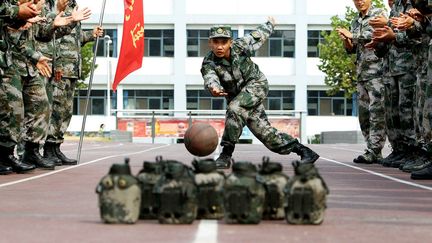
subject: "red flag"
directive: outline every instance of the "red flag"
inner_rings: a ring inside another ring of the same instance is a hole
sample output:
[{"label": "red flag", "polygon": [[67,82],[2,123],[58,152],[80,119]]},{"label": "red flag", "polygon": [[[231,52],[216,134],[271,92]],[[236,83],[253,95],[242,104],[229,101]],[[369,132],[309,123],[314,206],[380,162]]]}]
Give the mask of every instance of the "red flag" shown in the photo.
[{"label": "red flag", "polygon": [[112,89],[115,91],[119,83],[130,73],[138,69],[142,66],[142,61],[144,53],[144,21],[143,4],[143,0],[124,0],[124,18],[122,42],[115,76]]}]

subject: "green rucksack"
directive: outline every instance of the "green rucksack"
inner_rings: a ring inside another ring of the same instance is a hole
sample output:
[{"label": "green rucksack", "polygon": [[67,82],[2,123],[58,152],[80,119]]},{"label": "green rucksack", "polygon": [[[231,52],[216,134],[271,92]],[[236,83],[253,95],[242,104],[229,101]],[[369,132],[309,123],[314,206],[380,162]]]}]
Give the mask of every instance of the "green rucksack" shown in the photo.
[{"label": "green rucksack", "polygon": [[232,174],[229,175],[225,181],[224,190],[224,196],[225,214],[224,218],[226,223],[254,224],[258,224],[260,221],[262,216],[265,196],[265,191],[263,185],[257,181],[256,177],[257,175],[257,170],[255,165],[249,162],[235,162],[232,167]]},{"label": "green rucksack", "polygon": [[197,186],[197,196],[198,206],[197,219],[219,219],[223,218],[224,214],[223,193],[223,188],[225,181],[225,175],[221,172],[217,171],[216,164],[215,160],[209,159],[203,160],[194,160],[192,164],[194,168],[195,176],[195,183]]},{"label": "green rucksack", "polygon": [[323,179],[318,172],[317,168],[311,163],[301,163],[296,160],[293,164],[296,175],[289,180],[285,190],[286,196],[286,202],[287,204],[285,208],[286,219],[289,224],[322,224],[324,217],[324,212],[326,208],[326,198],[329,191],[327,186]]},{"label": "green rucksack", "polygon": [[154,192],[156,193],[160,207],[159,215],[158,217],[159,223],[166,224],[191,224],[196,217],[197,211],[197,203],[196,199],[197,189],[194,180],[194,175],[191,169],[178,161],[172,160],[162,161],[163,165],[163,175],[154,188]]},{"label": "green rucksack", "polygon": [[285,196],[284,190],[287,184],[289,177],[281,171],[283,168],[281,163],[274,162],[270,162],[268,157],[263,157],[263,161],[261,166],[259,168],[259,173],[257,179],[264,185],[265,191],[265,198],[264,209],[262,219],[283,219],[285,216],[284,206]]},{"label": "green rucksack", "polygon": [[97,187],[96,192],[99,196],[99,205],[101,218],[106,223],[127,223],[129,224],[134,223],[138,220],[141,201],[141,191],[136,178],[130,174],[129,159],[125,159],[125,164],[113,164],[108,174],[102,178]]},{"label": "green rucksack", "polygon": [[137,178],[140,184],[142,194],[141,198],[141,202],[140,219],[157,219],[159,214],[159,205],[158,205],[155,193],[153,191],[156,184],[162,176],[162,156],[157,156],[155,162],[144,161],[143,165],[143,169],[138,173]]}]

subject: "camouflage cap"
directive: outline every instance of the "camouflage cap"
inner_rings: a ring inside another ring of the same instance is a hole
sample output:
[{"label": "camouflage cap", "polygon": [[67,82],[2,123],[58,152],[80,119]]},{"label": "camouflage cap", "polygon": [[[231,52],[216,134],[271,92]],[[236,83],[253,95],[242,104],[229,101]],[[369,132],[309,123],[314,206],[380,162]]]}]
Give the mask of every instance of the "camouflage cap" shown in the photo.
[{"label": "camouflage cap", "polygon": [[232,38],[232,31],[230,26],[215,26],[210,29],[210,33],[209,38]]}]

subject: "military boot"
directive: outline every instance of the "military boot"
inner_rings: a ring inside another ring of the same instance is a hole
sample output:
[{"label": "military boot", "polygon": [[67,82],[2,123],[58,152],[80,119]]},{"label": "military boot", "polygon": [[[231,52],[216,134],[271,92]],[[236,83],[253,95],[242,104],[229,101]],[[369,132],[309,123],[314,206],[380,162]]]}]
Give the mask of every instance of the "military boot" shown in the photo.
[{"label": "military boot", "polygon": [[352,161],[355,163],[360,163],[369,164],[378,163],[381,159],[382,161],[382,157],[381,153],[376,153],[372,151],[368,150],[366,150],[366,152],[364,154],[360,155]]},{"label": "military boot", "polygon": [[404,155],[404,153],[402,151],[398,150],[393,150],[388,156],[380,161],[380,165],[381,164],[384,166],[389,167],[393,161],[401,159]]},{"label": "military boot", "polygon": [[422,169],[417,171],[413,171],[411,175],[411,179],[432,179],[432,164],[430,164],[430,165]]},{"label": "military boot", "polygon": [[234,150],[234,146],[230,145],[224,145],[223,148],[222,152],[219,156],[216,161],[216,167],[219,169],[229,169],[231,165],[232,155],[232,154]]},{"label": "military boot", "polygon": [[70,159],[66,157],[63,153],[62,151],[61,153],[60,147],[61,143],[56,143],[54,147],[54,150],[57,157],[58,158],[62,161],[62,165],[75,165],[77,164],[77,160],[73,159]]},{"label": "military boot", "polygon": [[54,162],[48,160],[42,157],[39,152],[39,144],[30,142],[26,142],[25,146],[25,150],[23,156],[22,162],[28,164],[32,164],[39,168],[44,169],[50,170],[54,170],[55,166]]},{"label": "military boot", "polygon": [[56,166],[61,166],[62,164],[62,160],[57,157],[55,150],[56,143],[49,142],[45,142],[44,147],[43,157],[48,160],[49,160],[55,163]]},{"label": "military boot", "polygon": [[11,167],[13,172],[20,173],[26,173],[31,171],[35,169],[36,168],[35,166],[31,164],[27,164],[20,161],[15,157],[14,152],[14,147],[6,147],[0,146],[0,160],[3,164],[4,165],[9,166]]},{"label": "military boot", "polygon": [[3,165],[3,163],[2,165],[0,161],[0,175],[5,175],[13,173],[13,171],[11,167]]},{"label": "military boot", "polygon": [[314,163],[319,157],[320,156],[309,148],[305,146],[300,143],[296,143],[298,144],[295,144],[293,149],[291,150],[295,153],[298,154],[301,158],[300,162],[303,163]]}]

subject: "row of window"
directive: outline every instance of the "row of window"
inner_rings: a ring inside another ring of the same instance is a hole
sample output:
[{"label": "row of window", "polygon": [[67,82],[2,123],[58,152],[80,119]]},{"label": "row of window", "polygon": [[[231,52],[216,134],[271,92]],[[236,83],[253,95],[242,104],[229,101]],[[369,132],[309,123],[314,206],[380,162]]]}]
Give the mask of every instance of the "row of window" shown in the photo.
[{"label": "row of window", "polygon": [[[123,107],[128,110],[139,109],[149,109],[153,110],[166,109],[174,109],[174,94],[173,90],[123,90]],[[308,109],[308,115],[338,115],[351,116],[353,111],[353,104],[351,99],[345,99],[343,91],[333,96],[329,96],[325,91],[307,91]],[[226,110],[226,100],[221,97],[214,97],[206,90],[187,90],[187,110]],[[263,104],[267,110],[294,110],[295,106],[295,92],[292,90],[271,90]],[[90,96],[90,103],[89,115],[106,115],[106,90],[92,90]],[[79,90],[74,99],[74,107],[73,111],[74,115],[83,114],[87,95],[87,90]],[[111,108],[116,109],[117,101],[116,93],[111,92],[110,96],[111,100]]]},{"label": "row of window", "polygon": [[[258,57],[295,57],[295,30],[275,30],[269,39],[254,55]],[[167,57],[174,57],[174,29],[160,29],[144,30],[145,40],[145,51],[144,56]],[[187,30],[187,53],[188,57],[202,57],[206,55],[209,50],[208,44],[209,30]],[[97,56],[106,56],[117,57],[117,47],[118,43],[117,30],[113,29],[104,30],[106,35],[110,36],[112,42],[109,46],[106,41],[103,37],[99,40]],[[323,38],[320,30],[308,30],[308,45],[307,49],[308,57],[319,57],[319,52],[318,43],[323,43]],[[238,35],[238,30],[233,30],[233,35],[235,39]],[[249,33],[253,30],[245,30],[245,34]]]}]

